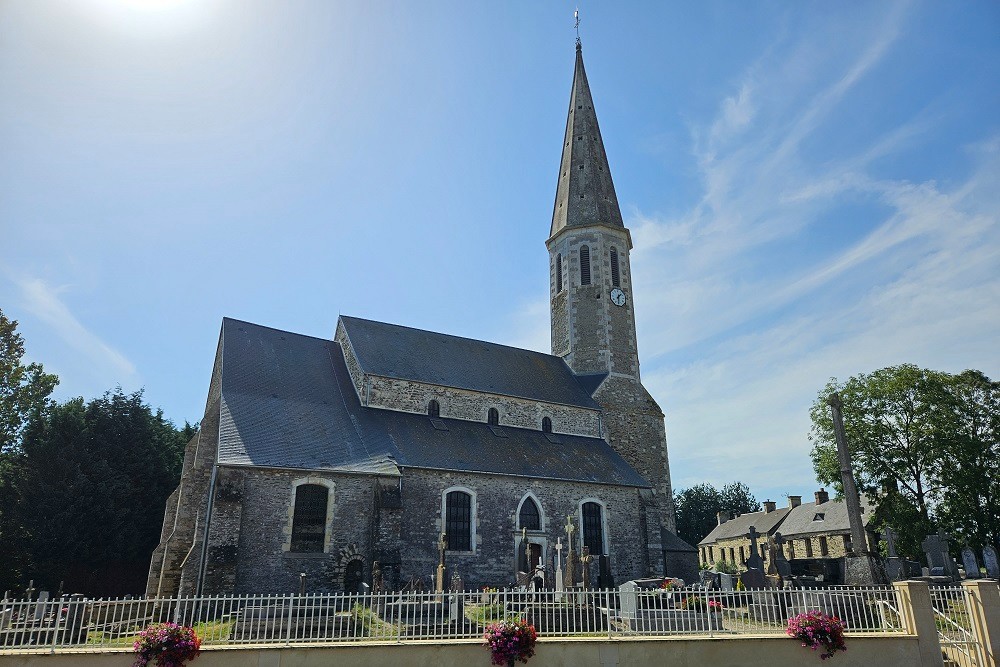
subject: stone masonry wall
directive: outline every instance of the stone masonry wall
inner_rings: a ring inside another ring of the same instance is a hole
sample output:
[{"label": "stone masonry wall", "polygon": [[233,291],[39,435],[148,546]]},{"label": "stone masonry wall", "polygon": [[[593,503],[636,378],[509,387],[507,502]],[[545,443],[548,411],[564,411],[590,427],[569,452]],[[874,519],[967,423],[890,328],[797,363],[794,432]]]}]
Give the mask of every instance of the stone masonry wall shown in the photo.
[{"label": "stone masonry wall", "polygon": [[663,414],[654,400],[637,380],[615,376],[611,376],[601,385],[594,397],[604,408],[604,425],[608,435],[608,439],[615,451],[652,484],[656,495],[656,502],[661,511],[665,527],[674,533],[676,528]]},{"label": "stone masonry wall", "polygon": [[[604,502],[607,536],[614,579],[618,582],[646,575],[644,539],[637,510],[639,489],[603,485],[464,473],[452,473],[408,469],[403,480],[402,491],[404,510],[401,537],[403,578],[411,576],[424,577],[427,582],[438,564],[437,540],[443,529],[442,511],[444,491],[452,487],[468,488],[474,495],[474,551],[447,554],[448,578],[457,570],[468,588],[508,585],[515,580],[516,546],[521,534],[516,527],[516,512],[523,497],[530,491],[536,498],[543,517],[541,531],[528,531],[529,541],[541,544],[543,561],[547,564],[559,537],[566,541],[565,525],[567,515],[572,514],[574,518],[576,550],[580,554],[581,536],[580,504],[587,498]],[[596,584],[597,570],[596,559],[591,571]],[[562,555],[565,563],[566,549]]]},{"label": "stone masonry wall", "polygon": [[[311,592],[330,592],[343,590],[344,569],[351,560],[362,560],[366,581],[370,576],[374,531],[373,520],[377,479],[373,476],[329,473],[322,471],[299,471],[256,468],[243,469],[242,510],[236,559],[235,593],[291,593],[299,591],[299,573],[306,572],[306,591]],[[322,479],[332,483],[327,552],[321,553],[293,553],[286,550],[291,528],[291,510],[294,494],[294,482],[302,478]]]},{"label": "stone masonry wall", "polygon": [[551,417],[553,432],[593,437],[600,437],[600,415],[599,411],[452,388],[443,387],[416,382],[369,376],[369,407],[381,408],[421,414],[426,414],[429,401],[433,399],[439,401],[441,417],[486,422],[489,409],[496,408],[499,413],[500,425],[540,430],[543,416]]}]

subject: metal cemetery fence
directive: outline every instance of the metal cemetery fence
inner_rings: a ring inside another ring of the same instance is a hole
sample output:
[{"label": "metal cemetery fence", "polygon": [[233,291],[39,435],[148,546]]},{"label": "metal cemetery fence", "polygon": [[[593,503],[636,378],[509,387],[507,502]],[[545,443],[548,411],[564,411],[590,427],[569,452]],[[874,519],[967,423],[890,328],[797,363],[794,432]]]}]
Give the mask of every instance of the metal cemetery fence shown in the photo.
[{"label": "metal cemetery fence", "polygon": [[969,591],[961,586],[946,586],[930,588],[931,601],[943,655],[958,667],[978,667],[984,663],[981,646],[972,633],[972,621],[970,611]]},{"label": "metal cemetery fence", "polygon": [[205,646],[314,644],[367,641],[469,640],[482,638],[486,625],[497,620],[523,618],[535,625],[540,637],[606,637],[696,635],[784,634],[788,618],[806,610],[819,609],[839,616],[853,633],[902,632],[895,590],[891,588],[834,588],[799,590],[711,591],[699,588],[664,590],[497,591],[295,595],[289,596],[218,596],[160,599],[87,600],[76,596],[43,602],[22,600],[0,602],[0,650],[33,650],[130,648],[138,632],[153,622],[173,622],[194,627]]}]

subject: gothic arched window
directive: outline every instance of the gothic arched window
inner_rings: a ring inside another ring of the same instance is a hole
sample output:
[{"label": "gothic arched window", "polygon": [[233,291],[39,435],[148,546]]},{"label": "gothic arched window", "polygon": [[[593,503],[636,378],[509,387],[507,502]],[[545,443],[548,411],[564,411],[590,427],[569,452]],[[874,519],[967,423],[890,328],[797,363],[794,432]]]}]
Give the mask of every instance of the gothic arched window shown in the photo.
[{"label": "gothic arched window", "polygon": [[436,418],[440,417],[440,406],[437,400],[433,399],[429,401],[427,409],[427,413],[429,417]]},{"label": "gothic arched window", "polygon": [[445,531],[447,543],[447,549],[453,551],[471,551],[472,515],[472,495],[463,491],[452,491],[446,494],[446,514]]},{"label": "gothic arched window", "polygon": [[499,426],[499,415],[498,410],[494,408],[490,408],[488,412],[488,424],[492,426]]},{"label": "gothic arched window", "polygon": [[584,245],[579,249],[580,267],[580,273],[581,285],[587,285],[591,284],[591,276],[590,253],[589,246]]},{"label": "gothic arched window", "polygon": [[620,287],[620,281],[619,260],[616,248],[612,247],[610,251],[611,273],[613,287]]},{"label": "gothic arched window", "polygon": [[542,431],[545,433],[552,433],[552,422],[550,418],[546,416],[542,420]]},{"label": "gothic arched window", "polygon": [[595,502],[585,502],[582,507],[583,529],[583,545],[589,547],[591,555],[599,555],[604,553],[603,521],[601,505]]},{"label": "gothic arched window", "polygon": [[329,490],[326,486],[315,484],[302,484],[296,487],[295,495],[290,552],[324,552],[327,509]]},{"label": "gothic arched window", "polygon": [[556,293],[560,293],[563,288],[562,263],[561,254],[557,254],[556,259],[556,265],[555,269],[556,273]]},{"label": "gothic arched window", "polygon": [[530,530],[541,530],[539,507],[531,497],[526,497],[523,502],[520,509],[518,518],[519,528]]}]

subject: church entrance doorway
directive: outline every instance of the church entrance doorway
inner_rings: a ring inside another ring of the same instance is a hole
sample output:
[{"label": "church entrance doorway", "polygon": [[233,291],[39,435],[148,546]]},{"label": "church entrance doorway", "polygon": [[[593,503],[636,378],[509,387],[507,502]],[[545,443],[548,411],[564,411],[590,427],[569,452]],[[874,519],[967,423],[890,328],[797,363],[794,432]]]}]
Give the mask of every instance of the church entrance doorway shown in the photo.
[{"label": "church entrance doorway", "polygon": [[361,586],[363,582],[363,563],[359,560],[353,560],[346,566],[344,574],[344,591],[350,593],[356,593],[361,592]]}]

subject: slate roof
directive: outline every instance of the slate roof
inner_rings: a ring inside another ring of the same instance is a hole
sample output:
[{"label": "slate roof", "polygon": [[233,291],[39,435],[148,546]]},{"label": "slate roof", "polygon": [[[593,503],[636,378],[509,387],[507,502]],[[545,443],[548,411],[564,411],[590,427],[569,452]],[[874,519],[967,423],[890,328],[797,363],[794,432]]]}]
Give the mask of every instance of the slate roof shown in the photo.
[{"label": "slate roof", "polygon": [[777,509],[769,513],[762,511],[743,514],[730,520],[718,526],[700,542],[699,546],[713,544],[721,540],[732,539],[744,536],[749,533],[749,529],[752,525],[760,534],[770,534],[775,528],[779,526],[792,509],[786,507]]},{"label": "slate roof", "polygon": [[600,408],[561,357],[488,342],[341,315],[341,320],[361,367],[366,373],[389,378],[417,381],[436,385],[504,395],[596,410]]},{"label": "slate roof", "polygon": [[435,430],[427,416],[365,407],[360,404],[347,371],[339,344],[333,341],[295,334],[227,318],[222,324],[222,400],[219,452],[219,464],[315,469],[396,475],[405,467],[503,474],[649,488],[649,484],[601,439],[558,434],[559,445],[549,441],[541,431],[504,427],[500,438],[484,423],[443,419],[448,431]]},{"label": "slate roof", "polygon": [[[810,503],[805,503],[793,509],[779,529],[784,537],[796,537],[811,534],[838,532],[849,533],[850,527],[846,504],[842,499],[834,499],[822,504]],[[866,526],[874,511],[868,500],[863,494],[860,498],[862,510],[862,523]],[[823,514],[823,520],[815,520],[816,514]]]}]

